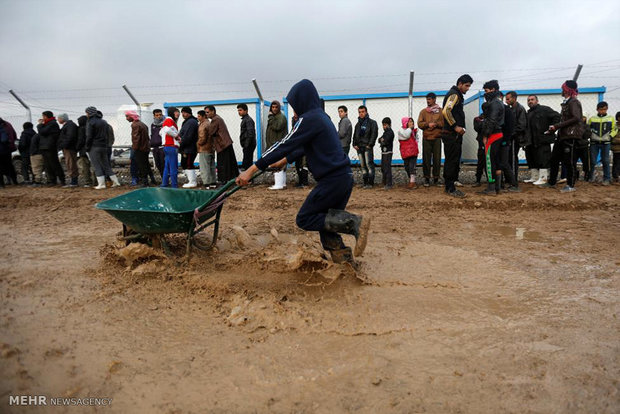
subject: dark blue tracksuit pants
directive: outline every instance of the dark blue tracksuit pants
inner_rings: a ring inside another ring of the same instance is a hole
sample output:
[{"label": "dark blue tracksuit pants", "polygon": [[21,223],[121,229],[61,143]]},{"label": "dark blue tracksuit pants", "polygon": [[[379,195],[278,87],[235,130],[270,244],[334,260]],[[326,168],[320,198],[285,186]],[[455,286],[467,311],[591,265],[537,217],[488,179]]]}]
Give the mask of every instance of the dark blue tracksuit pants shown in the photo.
[{"label": "dark blue tracksuit pants", "polygon": [[309,231],[319,231],[321,242],[325,250],[337,250],[345,247],[341,237],[339,234],[331,232],[325,230],[325,218],[329,209],[335,209],[344,210],[347,204],[353,188],[353,179],[351,171],[346,173],[333,176],[325,177],[319,180],[317,185],[310,193],[301,207],[296,218],[296,223],[301,229]]}]

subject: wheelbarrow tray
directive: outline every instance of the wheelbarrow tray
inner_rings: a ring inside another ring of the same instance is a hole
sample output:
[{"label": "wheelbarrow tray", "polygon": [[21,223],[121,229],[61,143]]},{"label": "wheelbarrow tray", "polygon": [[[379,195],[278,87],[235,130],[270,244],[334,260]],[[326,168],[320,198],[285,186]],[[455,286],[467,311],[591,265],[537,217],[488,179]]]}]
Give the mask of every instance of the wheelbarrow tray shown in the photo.
[{"label": "wheelbarrow tray", "polygon": [[[143,234],[188,233],[192,228],[195,209],[212,201],[217,196],[218,190],[194,190],[167,188],[143,188],[100,202],[94,207],[105,211],[136,232]],[[213,215],[217,214],[214,210]]]}]

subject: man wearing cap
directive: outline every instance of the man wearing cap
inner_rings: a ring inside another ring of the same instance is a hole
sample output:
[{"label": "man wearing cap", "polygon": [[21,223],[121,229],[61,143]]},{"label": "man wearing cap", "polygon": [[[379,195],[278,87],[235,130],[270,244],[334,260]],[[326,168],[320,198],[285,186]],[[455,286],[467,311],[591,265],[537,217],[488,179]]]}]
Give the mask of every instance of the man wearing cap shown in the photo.
[{"label": "man wearing cap", "polygon": [[66,169],[70,176],[71,180],[69,184],[65,187],[77,187],[78,181],[77,150],[76,152],[78,133],[78,128],[76,124],[69,119],[67,114],[64,113],[57,116],[58,121],[61,126],[58,143],[58,149],[62,150],[66,166]]},{"label": "man wearing cap", "polygon": [[553,132],[557,132],[557,139],[552,151],[550,176],[547,184],[540,187],[555,188],[560,162],[566,166],[567,173],[566,180],[566,186],[561,189],[562,194],[576,191],[574,187],[576,179],[576,169],[575,146],[576,142],[582,138],[585,126],[582,120],[582,107],[580,102],[577,98],[578,92],[578,83],[572,80],[567,80],[562,86],[562,95],[565,99],[561,105],[561,119],[559,123],[549,127],[549,131]]},{"label": "man wearing cap", "polygon": [[148,132],[148,128],[140,119],[139,114],[135,111],[125,111],[127,121],[131,123],[131,131],[133,156],[137,166],[138,172],[139,182],[141,186],[148,186],[148,176],[150,172],[150,167],[148,158],[150,141]]},{"label": "man wearing cap", "polygon": [[193,188],[197,187],[196,176],[196,170],[194,164],[197,154],[198,126],[198,121],[193,115],[191,107],[186,106],[181,109],[181,115],[185,119],[179,132],[180,139],[179,151],[181,154],[181,165],[188,180],[187,184],[183,184],[183,188]]}]

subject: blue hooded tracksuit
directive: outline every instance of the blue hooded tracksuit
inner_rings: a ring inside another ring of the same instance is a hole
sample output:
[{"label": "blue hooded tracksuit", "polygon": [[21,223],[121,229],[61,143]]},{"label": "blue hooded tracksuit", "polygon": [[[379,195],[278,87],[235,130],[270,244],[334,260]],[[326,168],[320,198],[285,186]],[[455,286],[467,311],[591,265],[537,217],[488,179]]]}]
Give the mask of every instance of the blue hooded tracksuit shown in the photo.
[{"label": "blue hooded tracksuit", "polygon": [[294,85],[291,89],[286,98],[299,117],[298,121],[288,135],[268,149],[255,164],[261,171],[285,157],[289,160],[296,160],[305,154],[309,169],[318,184],[309,194],[297,215],[296,222],[300,228],[309,231],[319,231],[323,247],[327,250],[336,250],[345,247],[339,234],[325,230],[325,218],[329,209],[344,210],[347,204],[353,188],[353,179],[348,156],[343,152],[337,131],[330,119],[321,107],[319,94],[311,81],[304,79]]}]

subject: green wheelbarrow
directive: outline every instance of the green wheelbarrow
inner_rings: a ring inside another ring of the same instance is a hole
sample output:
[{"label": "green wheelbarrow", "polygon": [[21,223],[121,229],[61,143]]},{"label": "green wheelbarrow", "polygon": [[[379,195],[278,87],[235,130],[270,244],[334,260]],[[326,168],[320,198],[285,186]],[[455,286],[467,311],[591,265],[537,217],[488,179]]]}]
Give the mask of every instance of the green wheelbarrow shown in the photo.
[{"label": "green wheelbarrow", "polygon": [[[105,211],[122,223],[123,227],[122,239],[128,244],[133,241],[146,239],[156,248],[162,248],[168,255],[170,251],[165,239],[165,234],[180,233],[187,234],[186,256],[189,260],[192,246],[202,250],[208,250],[215,245],[218,234],[221,211],[225,200],[242,187],[235,185],[234,178],[217,190],[192,190],[168,188],[145,188],[132,191],[96,204],[96,208]],[[205,230],[213,225],[213,235],[210,243],[206,245],[199,243],[195,236]],[[260,174],[255,175],[253,179]]]}]

